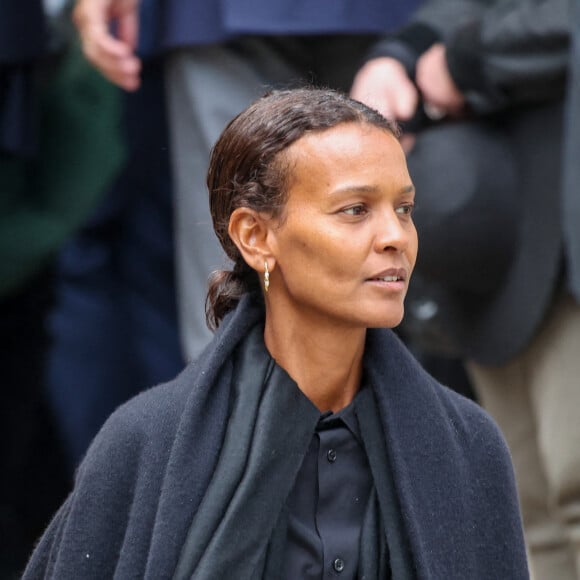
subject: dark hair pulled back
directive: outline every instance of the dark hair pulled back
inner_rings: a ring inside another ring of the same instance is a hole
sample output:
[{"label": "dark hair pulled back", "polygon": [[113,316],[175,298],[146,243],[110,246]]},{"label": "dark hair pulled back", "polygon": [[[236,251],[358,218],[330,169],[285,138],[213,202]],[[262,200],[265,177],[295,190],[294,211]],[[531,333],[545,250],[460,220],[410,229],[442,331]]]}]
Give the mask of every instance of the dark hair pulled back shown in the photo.
[{"label": "dark hair pulled back", "polygon": [[260,289],[258,274],[246,264],[228,233],[230,216],[238,207],[247,207],[277,218],[281,217],[285,205],[291,169],[282,154],[289,146],[308,133],[323,131],[344,123],[364,123],[386,130],[398,137],[398,128],[373,109],[337,91],[327,89],[302,88],[269,92],[233,119],[226,127],[212,150],[207,178],[210,207],[214,229],[225,252],[234,263],[233,271],[218,270],[211,275],[206,304],[206,316],[209,328],[216,328],[227,313],[234,308],[244,293]]}]

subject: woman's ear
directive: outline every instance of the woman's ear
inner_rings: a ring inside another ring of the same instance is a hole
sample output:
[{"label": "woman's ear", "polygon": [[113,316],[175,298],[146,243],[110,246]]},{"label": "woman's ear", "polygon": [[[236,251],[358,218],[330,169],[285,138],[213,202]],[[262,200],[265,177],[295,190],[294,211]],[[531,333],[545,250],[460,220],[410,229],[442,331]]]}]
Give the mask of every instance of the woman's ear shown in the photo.
[{"label": "woman's ear", "polygon": [[250,267],[259,272],[264,271],[264,262],[272,259],[272,253],[269,244],[269,238],[268,234],[271,227],[271,222],[258,212],[252,209],[245,207],[239,207],[231,214],[228,229],[228,233],[240,252],[243,258]]}]

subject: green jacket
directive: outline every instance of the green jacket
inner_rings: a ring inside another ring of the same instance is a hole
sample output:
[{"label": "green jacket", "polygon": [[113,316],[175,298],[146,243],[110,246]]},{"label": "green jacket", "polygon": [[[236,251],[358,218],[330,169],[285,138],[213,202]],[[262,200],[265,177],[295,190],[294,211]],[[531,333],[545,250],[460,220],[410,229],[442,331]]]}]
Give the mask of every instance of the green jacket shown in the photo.
[{"label": "green jacket", "polygon": [[33,157],[22,157],[0,152],[0,298],[14,292],[37,272],[56,253],[63,243],[86,218],[93,207],[115,178],[124,160],[124,150],[119,130],[121,106],[119,91],[106,81],[84,60],[77,46],[73,46],[59,64],[49,80],[39,89],[40,109],[40,141],[38,153]]}]

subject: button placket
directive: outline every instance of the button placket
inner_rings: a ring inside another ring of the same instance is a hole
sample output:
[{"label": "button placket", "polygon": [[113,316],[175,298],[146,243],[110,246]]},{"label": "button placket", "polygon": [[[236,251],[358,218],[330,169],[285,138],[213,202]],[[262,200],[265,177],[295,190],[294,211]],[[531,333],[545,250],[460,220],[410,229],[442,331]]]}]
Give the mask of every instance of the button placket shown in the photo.
[{"label": "button placket", "polygon": [[[344,502],[352,500],[352,494],[344,494],[344,481],[350,482],[348,465],[351,460],[349,454],[357,444],[355,439],[345,425],[337,424],[337,426],[320,430],[318,436],[320,445],[318,458],[319,478],[319,490],[316,520],[322,543],[322,551],[324,566],[323,578],[329,580],[333,578],[355,578],[358,554],[356,550],[352,548],[351,542],[345,542],[344,536],[335,532],[345,523],[350,523],[349,517],[344,513],[349,511],[350,506],[345,506]],[[361,493],[354,493],[355,497]],[[354,558],[354,564],[350,556]]]}]

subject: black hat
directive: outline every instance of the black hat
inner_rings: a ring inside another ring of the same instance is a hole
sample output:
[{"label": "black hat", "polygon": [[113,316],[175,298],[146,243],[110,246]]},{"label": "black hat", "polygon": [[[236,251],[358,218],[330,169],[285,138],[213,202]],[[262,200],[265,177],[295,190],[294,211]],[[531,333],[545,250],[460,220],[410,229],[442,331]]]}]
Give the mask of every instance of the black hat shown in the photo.
[{"label": "black hat", "polygon": [[560,270],[559,183],[560,169],[561,109],[560,105],[549,105],[492,119],[450,122],[432,126],[418,133],[415,144],[407,158],[410,174],[417,190],[415,220],[419,236],[419,257],[407,299],[407,310],[402,329],[426,348],[471,359],[488,364],[501,364],[523,348],[541,321]]}]

